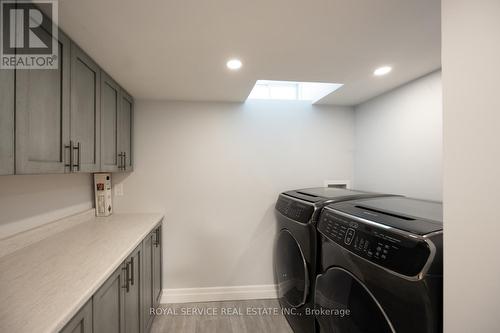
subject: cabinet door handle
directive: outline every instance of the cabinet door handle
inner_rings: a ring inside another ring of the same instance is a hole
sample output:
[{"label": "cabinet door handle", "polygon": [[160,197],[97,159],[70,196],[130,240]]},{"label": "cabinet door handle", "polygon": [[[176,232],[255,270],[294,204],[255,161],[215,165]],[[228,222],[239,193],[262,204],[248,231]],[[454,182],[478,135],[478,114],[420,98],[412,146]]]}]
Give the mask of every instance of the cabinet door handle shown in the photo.
[{"label": "cabinet door handle", "polygon": [[77,171],[81,171],[81,144],[79,141],[76,146],[72,148],[78,151],[77,156],[77,163],[73,165],[76,169],[77,167]]},{"label": "cabinet door handle", "polygon": [[123,170],[124,166],[123,157],[124,154],[125,153],[121,152],[118,154],[119,158],[119,164],[118,168],[119,170]]},{"label": "cabinet door handle", "polygon": [[78,171],[81,171],[81,146],[79,141],[78,146]]},{"label": "cabinet door handle", "polygon": [[[69,172],[72,172],[73,164],[73,141],[70,141],[70,144],[64,146],[65,149],[69,149],[69,164],[67,163],[66,162],[65,167],[69,167]],[[66,156],[65,154],[65,158],[66,160]]]},{"label": "cabinet door handle", "polygon": [[126,170],[127,160],[126,155],[127,157],[126,152],[122,153],[124,154],[124,157],[123,170]]},{"label": "cabinet door handle", "polygon": [[158,247],[160,244],[160,228],[157,228],[155,231],[155,247]]},{"label": "cabinet door handle", "polygon": [[130,262],[131,266],[131,276],[129,280],[131,283],[131,285],[134,285],[135,280],[134,273],[134,257],[132,257]]},{"label": "cabinet door handle", "polygon": [[125,266],[121,269],[125,271],[125,286],[122,286],[122,288],[126,289],[127,294],[129,291],[129,278],[128,280],[129,272],[129,263],[127,262]]}]

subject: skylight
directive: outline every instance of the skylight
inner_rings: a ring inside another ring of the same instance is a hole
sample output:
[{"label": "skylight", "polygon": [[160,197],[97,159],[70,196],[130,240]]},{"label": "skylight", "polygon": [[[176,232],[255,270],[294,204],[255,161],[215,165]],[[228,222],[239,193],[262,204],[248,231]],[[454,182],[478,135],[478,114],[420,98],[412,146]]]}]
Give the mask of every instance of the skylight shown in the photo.
[{"label": "skylight", "polygon": [[262,80],[258,80],[252,90],[247,99],[252,100],[260,99],[261,100],[284,100],[307,101],[314,103],[331,93],[340,88],[344,84],[332,83],[306,82],[284,81]]}]

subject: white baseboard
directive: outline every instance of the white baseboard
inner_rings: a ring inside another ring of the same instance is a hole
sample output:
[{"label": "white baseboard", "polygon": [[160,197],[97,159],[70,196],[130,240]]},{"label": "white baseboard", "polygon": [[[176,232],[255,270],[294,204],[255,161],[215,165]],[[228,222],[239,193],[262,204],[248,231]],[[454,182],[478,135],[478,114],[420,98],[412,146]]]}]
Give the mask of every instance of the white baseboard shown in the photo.
[{"label": "white baseboard", "polygon": [[190,288],[168,289],[163,289],[162,292],[160,303],[164,304],[171,303],[181,303],[204,302],[217,301],[240,300],[263,299],[272,299],[277,298],[277,290],[275,285],[251,285],[249,286],[212,287],[202,288]]}]

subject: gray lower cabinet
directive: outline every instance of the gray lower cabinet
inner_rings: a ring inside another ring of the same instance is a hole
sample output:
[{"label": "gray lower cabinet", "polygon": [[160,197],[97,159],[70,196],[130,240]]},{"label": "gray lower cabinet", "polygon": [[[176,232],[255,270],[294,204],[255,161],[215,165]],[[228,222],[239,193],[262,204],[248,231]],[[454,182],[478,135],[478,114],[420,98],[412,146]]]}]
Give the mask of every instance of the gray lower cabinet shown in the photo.
[{"label": "gray lower cabinet", "polygon": [[157,242],[157,231],[156,229],[147,236],[143,242],[143,304],[142,309],[144,333],[149,331],[154,318],[154,316],[150,310],[156,307],[156,298],[153,291],[153,281],[154,277],[153,272],[154,259],[156,242]]},{"label": "gray lower cabinet", "polygon": [[123,267],[118,268],[112,275],[99,289],[93,296],[93,311],[94,333],[121,333],[125,332],[125,314],[124,309],[127,278],[127,272],[124,265]]},{"label": "gray lower cabinet", "polygon": [[73,144],[72,153],[77,168],[72,171],[83,172],[96,172],[100,171],[100,134],[101,136],[100,127],[101,118],[100,109],[100,69],[97,64],[76,45],[72,42],[71,49],[71,105],[70,128],[71,140]]},{"label": "gray lower cabinet", "polygon": [[93,333],[93,321],[92,304],[92,300],[89,300],[80,310],[60,332],[63,333]]},{"label": "gray lower cabinet", "polygon": [[16,70],[15,90],[16,138],[15,146],[16,153],[15,162],[16,174],[51,173],[63,173],[69,171],[69,166],[65,166],[69,161],[69,127],[70,105],[69,101],[70,91],[70,40],[60,31],[58,36],[59,54],[59,64],[58,69],[22,69]]},{"label": "gray lower cabinet", "polygon": [[125,333],[137,333],[142,332],[142,321],[141,308],[142,288],[141,290],[142,283],[141,279],[142,271],[142,261],[143,257],[142,252],[142,243],[133,252],[126,261],[127,272],[129,275],[127,281],[127,287],[124,300],[125,304]]},{"label": "gray lower cabinet", "polygon": [[159,225],[147,236],[143,242],[143,300],[142,311],[144,332],[149,332],[155,315],[151,313],[151,309],[156,308],[159,304],[161,293],[161,276],[162,258],[161,225]]},{"label": "gray lower cabinet", "polygon": [[162,228],[160,224],[155,230],[155,241],[153,245],[153,266],[152,270],[153,278],[153,302],[156,307],[159,304],[161,295],[162,287],[161,282],[162,284]]},{"label": "gray lower cabinet", "polygon": [[150,308],[158,306],[161,287],[161,227],[159,224],[134,250],[121,265],[104,283],[95,293],[92,298],[65,327],[61,332],[66,333],[72,332],[89,333],[146,333],[150,331],[154,316],[150,315]]},{"label": "gray lower cabinet", "polygon": [[14,173],[14,117],[15,89],[14,70],[0,69],[0,175],[9,175]]},{"label": "gray lower cabinet", "polygon": [[123,161],[120,154],[119,136],[118,125],[121,99],[120,92],[120,88],[116,82],[104,72],[101,72],[101,141],[101,171],[114,172],[121,170]]},{"label": "gray lower cabinet", "polygon": [[133,121],[133,113],[134,105],[133,98],[126,92],[122,89],[120,96],[119,131],[120,152],[122,160],[122,171],[133,171],[133,155],[132,147]]}]

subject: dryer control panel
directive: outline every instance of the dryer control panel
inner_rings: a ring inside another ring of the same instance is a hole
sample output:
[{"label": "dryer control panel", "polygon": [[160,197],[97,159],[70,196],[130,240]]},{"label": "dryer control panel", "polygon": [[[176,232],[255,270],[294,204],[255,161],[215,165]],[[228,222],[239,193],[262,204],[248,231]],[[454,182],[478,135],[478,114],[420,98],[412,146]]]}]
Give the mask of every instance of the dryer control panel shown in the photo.
[{"label": "dryer control panel", "polygon": [[381,226],[374,225],[338,214],[328,209],[324,209],[321,215],[318,225],[318,231],[330,240],[361,257],[397,273],[410,277],[418,275],[422,270],[430,255],[430,249],[428,244],[423,240],[393,232]]},{"label": "dryer control panel", "polygon": [[311,205],[280,195],[276,204],[275,209],[283,215],[295,221],[306,224],[310,221],[314,212],[314,207]]}]

